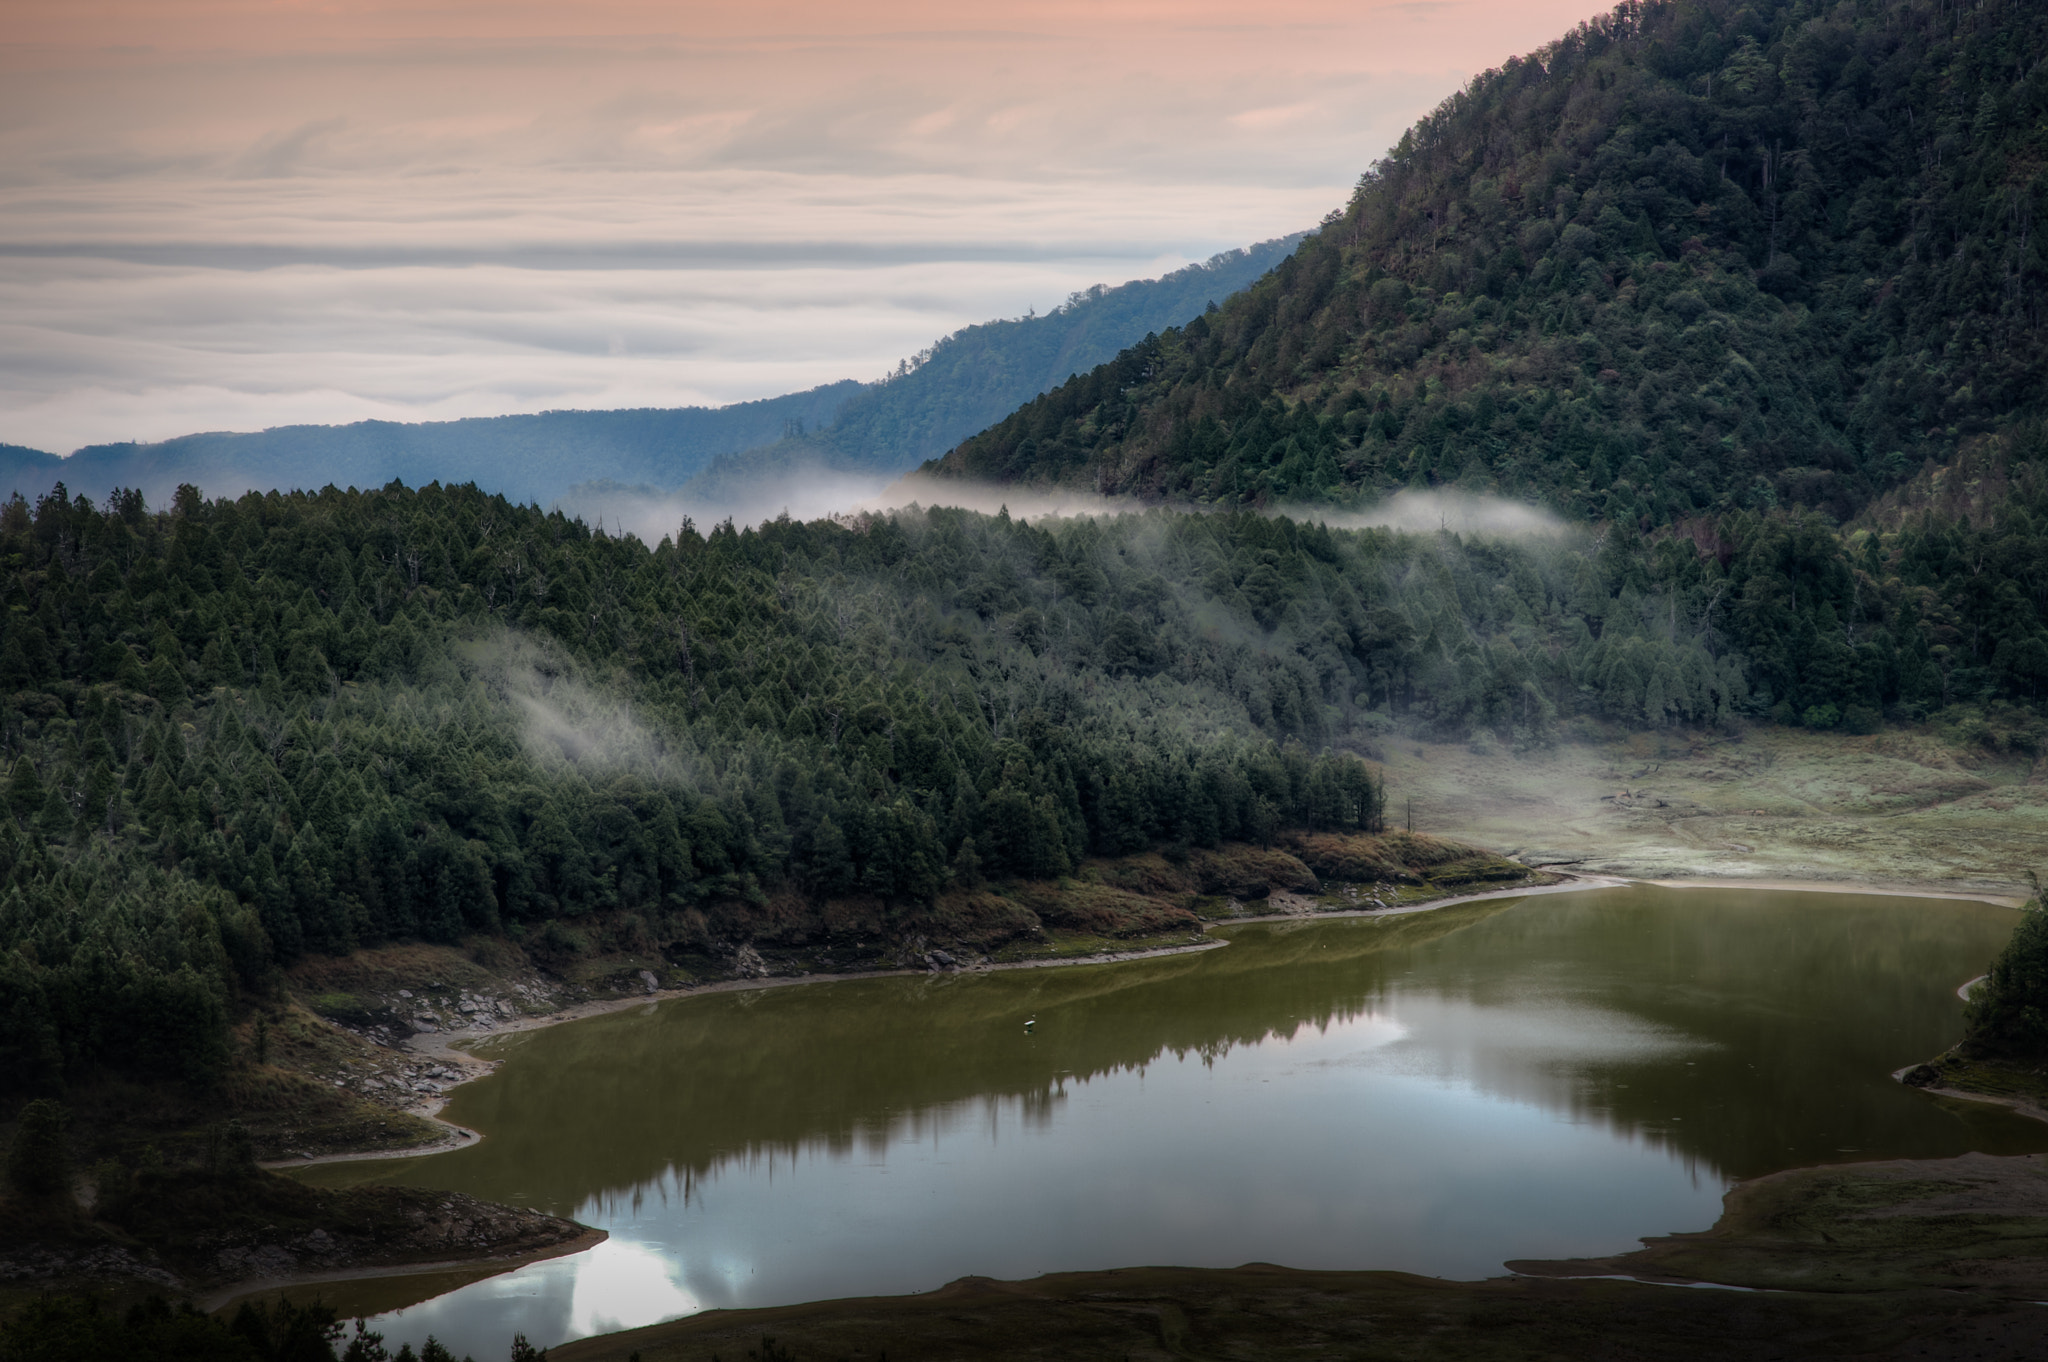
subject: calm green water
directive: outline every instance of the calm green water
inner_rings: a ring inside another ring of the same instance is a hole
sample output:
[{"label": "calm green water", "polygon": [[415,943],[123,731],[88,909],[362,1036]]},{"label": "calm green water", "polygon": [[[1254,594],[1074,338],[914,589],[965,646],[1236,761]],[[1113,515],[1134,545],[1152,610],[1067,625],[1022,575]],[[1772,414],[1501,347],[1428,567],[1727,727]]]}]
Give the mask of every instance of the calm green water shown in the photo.
[{"label": "calm green water", "polygon": [[[502,1356],[514,1329],[541,1345],[711,1308],[929,1289],[968,1273],[1002,1277],[1147,1263],[1401,1269],[1463,1278],[1498,1274],[1503,1259],[1616,1253],[1645,1235],[1707,1228],[1729,1180],[1821,1161],[2048,1150],[2048,1129],[1993,1108],[1941,1102],[1891,1082],[1888,1073],[1950,1045],[1961,1029],[1957,985],[1981,972],[2015,925],[2011,910],[1970,903],[1802,893],[1625,888],[1497,901],[1401,917],[1236,928],[1225,948],[1153,961],[960,977],[874,980],[688,998],[490,1043],[503,1068],[458,1092],[447,1115],[488,1135],[478,1147],[425,1159],[310,1169],[309,1181],[402,1181],[535,1206],[610,1230],[603,1247],[480,1282],[380,1317],[391,1344],[432,1333],[483,1360]],[[347,1287],[343,1309],[388,1312],[407,1283]]]}]

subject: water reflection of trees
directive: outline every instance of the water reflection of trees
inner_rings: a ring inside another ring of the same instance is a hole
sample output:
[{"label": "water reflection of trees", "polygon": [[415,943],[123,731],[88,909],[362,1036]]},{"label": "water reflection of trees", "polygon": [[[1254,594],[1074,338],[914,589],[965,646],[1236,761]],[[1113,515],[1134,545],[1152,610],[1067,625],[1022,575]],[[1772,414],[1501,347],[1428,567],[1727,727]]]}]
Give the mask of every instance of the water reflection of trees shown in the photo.
[{"label": "water reflection of trees", "polygon": [[[451,1115],[490,1132],[484,1144],[413,1177],[521,1200],[565,1211],[590,1198],[627,1208],[643,1184],[651,1195],[688,1200],[715,1170],[730,1163],[793,1165],[800,1158],[876,1157],[903,1138],[944,1138],[972,1119],[1044,1129],[1075,1086],[1173,1059],[1215,1064],[1234,1049],[1354,1020],[1384,998],[1382,959],[1481,922],[1509,905],[1490,901],[1428,914],[1256,930],[1247,943],[1213,951],[1105,966],[866,981],[690,999],[650,1017],[620,1014],[516,1038],[498,1052],[513,1060],[492,1081],[464,1091]],[[1040,1028],[1026,1037],[1021,1023],[1035,1012]]]},{"label": "water reflection of trees", "polygon": [[[1645,890],[1550,899],[1522,914],[1497,901],[1407,917],[1254,929],[1230,949],[1108,967],[864,982],[693,999],[649,1018],[617,1016],[523,1038],[528,1057],[473,1091],[456,1113],[493,1137],[461,1157],[464,1188],[565,1210],[692,1200],[721,1169],[740,1166],[773,1174],[806,1159],[876,1158],[901,1140],[945,1140],[971,1124],[1047,1128],[1076,1086],[1172,1059],[1214,1065],[1234,1050],[1355,1022],[1400,991],[1403,1022],[1419,1028],[1404,1060],[1440,1076],[1668,1149],[1714,1174],[1746,1175],[1827,1157],[1879,1130],[1930,1155],[2025,1137],[1963,1128],[1926,1104],[1901,1103],[1882,1075],[1945,1042],[1955,1023],[1943,984],[1995,941],[1998,924],[1922,903],[1858,900],[1817,911],[1810,895],[1772,905]],[[1027,1038],[1021,1022],[1035,1012],[1041,1025]]]},{"label": "water reflection of trees", "polygon": [[[1729,889],[1670,892],[1648,886],[1552,900],[1544,912],[1499,917],[1472,946],[1433,959],[1429,985],[1437,996],[1464,1000],[1492,1014],[1573,1009],[1574,1040],[1547,1057],[1528,1046],[1499,1046],[1475,1059],[1467,1078],[1488,1092],[1541,1104],[1577,1123],[1597,1124],[1726,1177],[1748,1177],[1789,1167],[1894,1154],[1934,1157],[1974,1149],[2015,1153],[2048,1147],[2041,1129],[1998,1112],[1944,1110],[1891,1084],[1889,1072],[1953,1042],[1961,1030],[1954,985],[1975,972],[1985,945],[2010,930],[2008,912],[1981,904]],[[1634,1032],[1602,1045],[1595,1023]]]}]

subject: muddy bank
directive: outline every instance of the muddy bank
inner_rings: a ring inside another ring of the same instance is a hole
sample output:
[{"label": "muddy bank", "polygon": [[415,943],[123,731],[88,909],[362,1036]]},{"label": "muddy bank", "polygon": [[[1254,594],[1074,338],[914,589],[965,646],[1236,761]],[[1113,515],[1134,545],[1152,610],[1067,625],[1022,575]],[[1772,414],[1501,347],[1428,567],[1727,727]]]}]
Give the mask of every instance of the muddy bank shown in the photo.
[{"label": "muddy bank", "polygon": [[490,1277],[548,1259],[580,1253],[601,1244],[610,1236],[605,1231],[578,1226],[579,1234],[547,1244],[522,1249],[514,1246],[501,1251],[486,1251],[467,1257],[449,1257],[393,1263],[366,1263],[353,1266],[245,1278],[215,1290],[199,1302],[200,1308],[212,1313],[251,1299],[268,1302],[282,1296],[302,1300],[319,1293],[311,1288],[343,1282],[439,1276],[458,1284]]},{"label": "muddy bank", "polygon": [[1509,1262],[1509,1269],[1532,1276],[1571,1277],[1618,1274],[1651,1281],[1719,1284],[1762,1290],[1850,1292],[1938,1291],[1982,1293],[2032,1301],[2048,1296],[2048,1155],[1999,1156],[1972,1154],[1945,1160],[1896,1160],[1792,1170],[1740,1182],[1724,1196],[1724,1213],[1711,1231],[1646,1240],[1643,1250],[1610,1258],[1551,1262]]},{"label": "muddy bank", "polygon": [[1133,1359],[1278,1357],[1439,1358],[1470,1362],[1584,1362],[1588,1359],[1686,1358],[1709,1362],[1803,1362],[1823,1358],[1945,1360],[2038,1357],[2041,1307],[2025,1301],[1963,1298],[1935,1291],[1884,1295],[1798,1295],[1679,1290],[1633,1282],[1505,1279],[1476,1283],[1446,1282],[1391,1273],[1316,1272],[1251,1265],[1229,1270],[1142,1268],[1004,1282],[967,1278],[924,1296],[836,1301],[773,1310],[716,1312],[672,1324],[551,1347],[553,1362],[696,1362],[749,1357],[949,1362],[962,1357],[1128,1362]]},{"label": "muddy bank", "polygon": [[1963,1055],[1959,1046],[1923,1064],[1908,1066],[1892,1074],[1896,1080],[1927,1092],[1931,1097],[1999,1105],[2036,1120],[2048,1122],[2048,1072],[2040,1066]]},{"label": "muddy bank", "polygon": [[388,1275],[441,1268],[457,1261],[495,1264],[491,1271],[592,1246],[603,1234],[563,1218],[449,1192],[410,1188],[317,1189],[247,1166],[226,1172],[189,1169],[146,1175],[116,1194],[104,1189],[91,1211],[48,1207],[40,1217],[9,1214],[10,1230],[0,1237],[0,1285],[53,1289],[116,1286],[235,1297],[267,1284]]},{"label": "muddy bank", "polygon": [[1289,911],[1260,913],[1233,899],[1227,906],[1229,916],[1201,923],[1195,940],[1176,935],[1168,941],[1079,954],[1033,956],[1020,959],[962,961],[949,956],[919,969],[886,969],[729,979],[675,988],[653,987],[632,996],[596,999],[561,1008],[546,1015],[495,1020],[478,1034],[460,1028],[416,1034],[400,1047],[432,1070],[436,1080],[403,1107],[409,1115],[435,1123],[444,1133],[431,1143],[266,1160],[264,1167],[285,1170],[319,1164],[421,1156],[465,1147],[483,1136],[440,1117],[454,1088],[494,1071],[497,1062],[473,1053],[468,1047],[494,1036],[521,1033],[681,998],[875,978],[912,977],[936,973],[976,973],[1105,964],[1201,952],[1226,947],[1229,940],[1206,936],[1213,927],[1324,918],[1393,917],[1480,901],[1619,885],[1625,882],[1610,878],[1533,873],[1517,886],[1450,893],[1412,885],[1404,895],[1385,889],[1384,906],[1350,907],[1350,899],[1311,900],[1278,892],[1268,897],[1292,900]]},{"label": "muddy bank", "polygon": [[[1624,877],[1555,868],[1526,871],[1526,879],[1504,886],[1451,892],[1428,885],[1376,885],[1377,895],[1344,895],[1344,885],[1315,897],[1276,889],[1250,904],[1232,898],[1210,906],[1218,915],[1200,923],[1198,941],[1175,936],[1167,943],[1133,944],[1129,949],[970,962],[945,956],[917,969],[883,969],[738,978],[665,989],[648,984],[643,993],[581,1002],[544,1015],[490,1021],[479,1035],[459,1027],[415,1035],[402,1045],[436,1074],[436,1080],[404,1108],[409,1114],[433,1122],[444,1133],[433,1143],[274,1160],[265,1165],[280,1169],[324,1163],[423,1155],[461,1148],[481,1137],[479,1132],[443,1120],[439,1115],[455,1087],[493,1071],[497,1062],[475,1055],[467,1047],[492,1035],[513,1034],[684,997],[868,978],[907,977],[933,973],[970,973],[1108,963],[1216,949],[1229,942],[1206,935],[1218,927],[1317,919],[1401,916],[1476,902],[1617,887],[1636,882]],[[2006,905],[2015,903],[2010,895],[1960,892],[1950,886],[1861,884],[1838,882],[1695,878],[1647,882],[1673,888],[1752,888],[1976,900]],[[1258,911],[1274,904],[1282,911]]]}]

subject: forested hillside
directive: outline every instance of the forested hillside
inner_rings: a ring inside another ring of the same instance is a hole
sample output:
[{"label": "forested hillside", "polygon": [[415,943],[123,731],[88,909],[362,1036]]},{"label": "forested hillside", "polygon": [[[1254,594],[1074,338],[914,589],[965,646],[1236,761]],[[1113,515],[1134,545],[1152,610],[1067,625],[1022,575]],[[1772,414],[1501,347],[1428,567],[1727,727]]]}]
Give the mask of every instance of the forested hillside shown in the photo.
[{"label": "forested hillside", "polygon": [[[1375,826],[1387,795],[1369,758],[1397,727],[1517,751],[1599,731],[1721,726],[1743,717],[1853,732],[1934,716],[1976,742],[2040,750],[2048,652],[2048,449],[2041,420],[2040,249],[2030,231],[2048,133],[2043,19],[2018,3],[1635,4],[1477,82],[1417,127],[1329,222],[1252,289],[1069,382],[953,451],[939,472],[1134,492],[1209,508],[1037,523],[946,510],[675,532],[653,546],[464,485],[171,499],[53,495],[1,505],[0,1086],[43,1090],[107,1064],[204,1079],[227,1061],[227,1017],[282,961],[385,942],[504,933],[542,960],[573,957],[589,923],[663,952],[805,933],[875,937],[947,914],[996,934],[1037,923],[1085,861],[1157,850],[1177,866],[1217,845]],[[969,330],[866,397],[839,431],[858,452],[913,438],[1101,338],[1090,318],[1114,290],[1042,320]],[[1333,529],[1272,503],[1363,501],[1429,483],[1519,494],[1567,512],[1560,536],[1526,541]],[[924,374],[961,403],[912,401]]]},{"label": "forested hillside", "polygon": [[1293,250],[1302,233],[1219,254],[1164,276],[1078,292],[1050,313],[969,326],[942,339],[927,351],[904,362],[895,374],[862,390],[823,429],[795,430],[773,445],[719,457],[686,486],[687,493],[717,503],[741,498],[758,478],[806,465],[892,475],[906,472],[1076,374],[1110,360],[1134,341],[1193,319],[1267,273]]},{"label": "forested hillside", "polygon": [[[850,900],[843,921],[872,934],[950,887],[1061,875],[1090,853],[1270,837],[1277,827],[1355,829],[1376,819],[1380,790],[1364,762],[1304,748],[1341,722],[1363,669],[1319,637],[1277,649],[1232,609],[1184,607],[1139,545],[1172,543],[1162,527],[1039,529],[954,514],[679,534],[653,549],[467,489],[393,489],[207,501],[189,491],[161,514],[130,493],[101,508],[56,496],[0,511],[0,551],[9,563],[0,734],[13,756],[0,843],[0,1082],[45,1086],[102,1060],[199,1077],[224,1059],[224,1012],[279,959],[393,939],[445,940],[628,909],[670,941]],[[1184,525],[1203,564],[1265,551],[1300,569],[1303,530],[1250,519]]]},{"label": "forested hillside", "polygon": [[0,738],[8,763],[0,830],[0,1080],[41,1088],[105,1062],[201,1078],[226,1060],[225,1017],[281,960],[380,942],[506,932],[544,959],[597,917],[654,948],[793,931],[885,935],[941,901],[991,922],[1036,922],[1002,886],[1063,876],[1091,856],[1265,842],[1281,831],[1371,827],[1383,801],[1368,753],[1397,723],[1504,748],[1539,747],[1584,725],[1711,726],[1743,715],[1868,730],[1881,716],[1967,705],[2004,740],[2039,743],[2039,723],[1998,711],[2048,681],[2048,640],[2039,629],[2046,542],[2048,485],[2036,477],[2006,491],[1991,531],[1915,522],[1847,544],[1816,520],[1738,512],[1701,538],[1574,535],[1526,544],[1327,528],[1248,512],[1138,515],[1035,524],[953,511],[678,532],[653,548],[464,487],[205,498],[187,488],[167,511],[124,493],[102,506],[57,495],[0,507],[5,611],[0,617]]},{"label": "forested hillside", "polygon": [[1842,520],[1912,473],[2040,417],[2048,397],[2041,316],[2048,261],[2032,219],[2048,205],[2048,10],[2024,0],[1847,0],[1843,3],[1653,0],[1625,4],[1533,55],[1484,74],[1416,125],[1288,262],[1214,315],[1146,341],[963,444],[936,466],[940,474],[1045,483],[1231,504],[1370,499],[1397,487],[1450,484],[1537,499],[1575,516],[1651,525],[1731,510],[1803,505]]}]

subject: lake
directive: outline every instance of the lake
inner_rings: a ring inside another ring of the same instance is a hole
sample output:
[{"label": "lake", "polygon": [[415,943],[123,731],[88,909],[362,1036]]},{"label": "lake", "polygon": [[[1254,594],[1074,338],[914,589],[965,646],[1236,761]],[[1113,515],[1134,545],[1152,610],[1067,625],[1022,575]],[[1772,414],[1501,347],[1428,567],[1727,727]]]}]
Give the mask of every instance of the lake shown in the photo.
[{"label": "lake", "polygon": [[1235,925],[1217,950],[1106,965],[839,982],[687,997],[479,1044],[502,1067],[455,1093],[445,1115],[487,1136],[472,1148],[418,1159],[316,1166],[301,1175],[325,1186],[376,1180],[450,1189],[566,1215],[611,1232],[601,1247],[446,1290],[428,1278],[324,1287],[327,1302],[376,1318],[392,1347],[428,1335],[495,1362],[516,1329],[541,1346],[711,1308],[926,1290],[967,1274],[1006,1278],[1138,1264],[1384,1268],[1467,1279],[1500,1274],[1503,1259],[1613,1254],[1652,1234],[1707,1229],[1731,1180],[1825,1161],[2048,1151],[2048,1128],[1995,1107],[1939,1100],[1891,1081],[1890,1072],[1942,1050],[1961,1034],[1960,983],[1981,973],[2016,923],[2013,910],[1979,903],[1861,895],[1633,886],[1481,902],[1401,916]]}]

